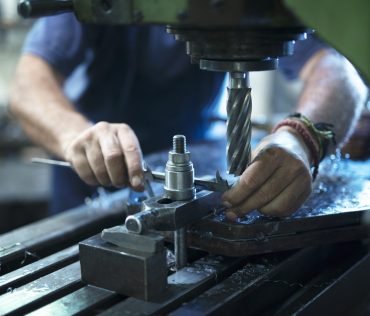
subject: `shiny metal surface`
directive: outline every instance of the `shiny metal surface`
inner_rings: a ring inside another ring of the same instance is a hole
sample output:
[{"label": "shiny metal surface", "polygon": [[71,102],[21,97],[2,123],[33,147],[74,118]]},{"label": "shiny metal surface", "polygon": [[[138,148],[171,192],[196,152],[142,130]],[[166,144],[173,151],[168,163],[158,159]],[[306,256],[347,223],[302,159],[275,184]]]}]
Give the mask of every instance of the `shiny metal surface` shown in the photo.
[{"label": "shiny metal surface", "polygon": [[181,228],[177,230],[176,230],[174,235],[174,239],[175,259],[176,269],[180,269],[184,267],[187,263],[187,256],[186,241],[187,229],[185,228]]},{"label": "shiny metal surface", "polygon": [[0,315],[24,315],[26,311],[26,306],[35,302],[36,301],[48,296],[56,295],[58,293],[77,290],[82,286],[80,279],[80,267],[78,262],[75,262],[51,274],[38,278],[32,282],[19,287],[15,290],[10,289],[10,291],[0,296]]},{"label": "shiny metal surface", "polygon": [[157,252],[148,252],[116,246],[103,240],[97,235],[79,243],[79,247],[81,270],[81,278],[83,282],[109,290],[116,292],[123,295],[132,296],[140,299],[149,300],[156,298],[165,290],[167,283],[167,269],[166,252],[162,242],[162,247],[158,247]]},{"label": "shiny metal surface", "polygon": [[145,200],[142,204],[143,211],[129,216],[126,219],[125,224],[129,232],[140,234],[152,229],[164,231],[174,231],[184,227],[212,212],[220,205],[220,193],[206,191],[202,191],[197,193],[196,197],[190,201],[174,201],[161,197],[157,197]]},{"label": "shiny metal surface", "polygon": [[[193,199],[195,195],[194,176],[194,170],[193,165],[190,159],[190,153],[186,147],[186,137],[183,135],[175,135],[173,138],[173,149],[169,153],[168,160],[166,164],[165,173],[164,197],[174,201],[185,201]],[[187,262],[186,235],[187,231],[183,226],[180,229],[176,230],[174,235],[175,253],[175,259],[177,269],[184,267]]]},{"label": "shiny metal surface", "polygon": [[182,135],[175,135],[173,138],[173,149],[169,152],[165,170],[165,182],[164,189],[166,197],[174,201],[190,200],[195,196],[194,177],[194,170],[193,165],[190,159],[190,152],[186,148],[186,137]]},{"label": "shiny metal surface", "polygon": [[227,113],[228,117],[227,126],[227,160],[229,173],[238,176],[242,174],[250,162],[251,156],[251,134],[252,130],[251,121],[252,102],[251,95],[251,90],[248,86],[248,73],[236,73],[230,73],[228,89]]},{"label": "shiny metal surface", "polygon": [[211,71],[230,72],[241,72],[258,71],[273,70],[277,68],[278,64],[278,60],[271,58],[264,58],[266,59],[252,60],[238,61],[232,60],[234,61],[226,60],[214,60],[200,59],[199,63],[200,69],[205,70]]},{"label": "shiny metal surface", "polygon": [[[222,178],[219,171],[216,171],[216,176],[212,179],[208,180],[205,178],[200,178],[194,177],[194,182],[195,186],[209,191],[218,192],[224,192],[230,188],[232,183],[230,185],[228,180]],[[149,182],[149,181],[164,182],[165,178],[165,173],[157,171],[152,171],[147,165],[144,171],[145,180]],[[207,178],[211,178],[208,175]],[[154,196],[149,196],[152,197]]]}]

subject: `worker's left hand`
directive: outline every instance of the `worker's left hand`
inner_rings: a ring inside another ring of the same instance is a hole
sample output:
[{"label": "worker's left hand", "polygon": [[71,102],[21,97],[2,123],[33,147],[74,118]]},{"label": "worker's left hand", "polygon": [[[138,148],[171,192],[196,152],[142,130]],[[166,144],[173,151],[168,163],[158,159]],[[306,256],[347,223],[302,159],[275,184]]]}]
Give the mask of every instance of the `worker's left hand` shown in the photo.
[{"label": "worker's left hand", "polygon": [[266,216],[286,216],[291,214],[299,208],[311,193],[312,177],[310,171],[310,156],[309,151],[301,138],[295,131],[289,127],[282,127],[272,134],[263,139],[254,152],[252,162],[240,177],[237,183],[228,191],[223,196],[224,205],[228,208],[226,215],[228,219],[235,220],[256,209]]}]

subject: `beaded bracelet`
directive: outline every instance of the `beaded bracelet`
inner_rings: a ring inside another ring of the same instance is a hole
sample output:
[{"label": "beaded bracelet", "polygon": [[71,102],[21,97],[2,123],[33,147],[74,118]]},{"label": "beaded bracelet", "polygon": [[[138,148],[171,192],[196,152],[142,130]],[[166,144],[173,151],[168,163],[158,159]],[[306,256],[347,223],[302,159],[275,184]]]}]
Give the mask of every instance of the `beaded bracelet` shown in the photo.
[{"label": "beaded bracelet", "polygon": [[315,124],[306,117],[300,113],[296,113],[289,116],[281,122],[275,126],[272,132],[274,132],[278,129],[283,126],[288,126],[296,130],[297,132],[302,138],[311,153],[313,170],[312,175],[314,181],[318,173],[319,163],[325,156],[330,143],[331,141],[334,145],[336,143],[335,138],[335,134],[332,129],[333,129],[333,125],[326,123],[317,123]]}]

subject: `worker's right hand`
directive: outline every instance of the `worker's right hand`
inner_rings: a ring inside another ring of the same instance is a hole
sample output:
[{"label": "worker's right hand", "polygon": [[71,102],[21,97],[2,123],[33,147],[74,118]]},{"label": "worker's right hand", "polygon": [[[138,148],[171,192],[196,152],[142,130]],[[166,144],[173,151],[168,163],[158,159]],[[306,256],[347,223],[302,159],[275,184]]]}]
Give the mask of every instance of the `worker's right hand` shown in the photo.
[{"label": "worker's right hand", "polygon": [[141,191],[144,189],[143,184],[142,155],[139,142],[133,130],[126,124],[113,124],[105,122],[100,122],[83,131],[66,146],[64,152],[65,159],[72,164],[74,169],[81,179],[90,185],[96,185],[122,187],[131,186],[134,190]]},{"label": "worker's right hand", "polygon": [[257,210],[264,215],[282,217],[290,215],[298,209],[310,195],[312,188],[312,177],[310,172],[311,154],[302,137],[291,127],[283,126],[274,133],[265,137],[262,140],[254,151],[252,163],[248,166],[234,186],[223,194],[224,205],[227,207],[226,215],[228,219],[234,221],[238,218],[242,217],[254,210]]}]

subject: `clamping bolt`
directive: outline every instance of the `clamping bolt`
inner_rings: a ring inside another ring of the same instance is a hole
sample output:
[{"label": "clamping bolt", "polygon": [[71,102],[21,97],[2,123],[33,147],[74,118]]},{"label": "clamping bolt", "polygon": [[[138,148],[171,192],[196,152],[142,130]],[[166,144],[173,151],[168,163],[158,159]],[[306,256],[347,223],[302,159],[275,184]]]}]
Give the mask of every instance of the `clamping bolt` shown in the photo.
[{"label": "clamping bolt", "polygon": [[190,153],[186,147],[186,137],[182,135],[175,135],[173,138],[173,149],[169,152],[168,159],[165,170],[165,182],[164,189],[166,197],[174,201],[190,200],[195,197],[194,176],[194,170],[193,165],[190,159]]}]

